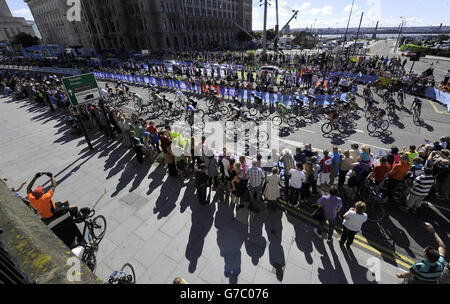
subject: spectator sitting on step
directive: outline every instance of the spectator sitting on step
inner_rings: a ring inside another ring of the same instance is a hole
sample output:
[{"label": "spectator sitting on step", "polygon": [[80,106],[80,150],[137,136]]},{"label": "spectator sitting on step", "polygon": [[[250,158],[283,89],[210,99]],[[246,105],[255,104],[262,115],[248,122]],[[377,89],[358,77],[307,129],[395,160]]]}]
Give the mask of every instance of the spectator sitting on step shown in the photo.
[{"label": "spectator sitting on step", "polygon": [[[40,173],[37,173],[30,183],[27,188],[27,197],[30,203],[39,213],[42,219],[51,219],[52,217],[56,217],[65,213],[69,211],[73,218],[77,217],[78,213],[78,207],[69,205],[68,201],[57,202],[55,203],[52,198],[56,187],[56,182],[52,173],[48,172],[44,172]],[[48,192],[44,193],[42,186],[38,186],[33,192],[32,188],[37,178],[41,177],[42,175],[46,175],[51,178],[52,185]]]}]

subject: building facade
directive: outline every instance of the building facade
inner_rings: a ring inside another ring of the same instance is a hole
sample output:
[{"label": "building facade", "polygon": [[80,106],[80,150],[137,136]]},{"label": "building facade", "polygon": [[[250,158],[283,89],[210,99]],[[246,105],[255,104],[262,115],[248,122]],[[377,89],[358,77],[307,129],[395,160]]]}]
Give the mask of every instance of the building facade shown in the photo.
[{"label": "building facade", "polygon": [[0,42],[10,42],[13,36],[21,32],[29,34],[33,36],[36,36],[32,26],[28,24],[24,18],[17,17],[13,17],[9,8],[7,5],[5,0],[0,0]]},{"label": "building facade", "polygon": [[237,23],[248,31],[251,31],[252,19],[252,0],[246,0],[98,0],[81,0],[82,6],[82,14],[85,19],[84,25],[93,45],[96,49],[107,49],[111,48],[129,50],[149,50],[154,51],[199,49],[220,47],[229,45],[235,41],[235,37],[239,30],[233,23]]},{"label": "building facade", "polygon": [[66,47],[92,47],[91,42],[83,24],[83,19],[80,21],[68,21],[67,14],[70,8],[67,4],[67,0],[25,0],[30,9],[43,40],[43,44],[58,44],[63,45]]}]

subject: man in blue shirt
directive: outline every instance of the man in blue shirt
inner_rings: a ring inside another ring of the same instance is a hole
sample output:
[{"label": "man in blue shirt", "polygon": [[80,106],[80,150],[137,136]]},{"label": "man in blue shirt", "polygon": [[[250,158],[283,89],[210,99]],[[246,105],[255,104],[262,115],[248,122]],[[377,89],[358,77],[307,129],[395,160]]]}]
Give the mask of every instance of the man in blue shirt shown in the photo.
[{"label": "man in blue shirt", "polygon": [[334,179],[339,173],[340,164],[341,160],[341,156],[339,152],[339,150],[337,146],[334,146],[333,148],[333,152],[331,155],[332,161],[330,175],[330,185],[331,187],[334,183]]},{"label": "man in blue shirt", "polygon": [[446,253],[446,248],[444,244],[441,239],[434,230],[433,226],[429,223],[425,223],[425,226],[428,231],[432,233],[435,239],[439,246],[437,250],[433,247],[429,246],[424,249],[424,258],[414,264],[409,270],[409,272],[403,273],[398,273],[396,278],[403,278],[405,284],[436,284],[440,278],[443,271],[445,267],[445,262],[444,257]]}]

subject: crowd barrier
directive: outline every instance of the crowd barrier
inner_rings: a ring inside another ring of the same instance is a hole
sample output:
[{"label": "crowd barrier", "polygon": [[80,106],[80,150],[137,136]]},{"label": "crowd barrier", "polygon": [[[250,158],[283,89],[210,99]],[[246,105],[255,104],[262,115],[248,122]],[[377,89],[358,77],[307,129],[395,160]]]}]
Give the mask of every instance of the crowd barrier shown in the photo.
[{"label": "crowd barrier", "polygon": [[[118,80],[136,84],[145,85],[149,84],[164,87],[199,93],[212,90],[224,96],[241,98],[254,101],[252,94],[254,94],[262,99],[264,102],[272,104],[279,102],[285,105],[289,105],[297,98],[301,99],[305,102],[309,101],[305,95],[285,95],[267,92],[261,92],[253,90],[237,89],[230,87],[222,87],[210,85],[201,85],[197,83],[193,85],[184,81],[168,79],[162,79],[154,77],[142,76],[134,75],[136,76],[99,72],[92,72],[96,78],[107,80]],[[332,103],[332,98],[337,97],[344,99],[346,99],[347,93],[342,94],[330,95],[315,95],[319,105],[327,105]],[[356,89],[354,86],[351,91],[353,95],[356,93]]]},{"label": "crowd barrier", "polygon": [[7,65],[0,65],[0,69],[9,70],[15,70],[27,72],[31,72],[48,73],[53,74],[72,75],[81,74],[81,70],[77,69],[67,68],[43,67],[33,66],[27,66]]},{"label": "crowd barrier", "polygon": [[437,101],[447,106],[448,111],[450,112],[450,93],[447,93],[437,89],[429,87],[426,92],[426,97]]},{"label": "crowd barrier", "polygon": [[[183,81],[175,80],[160,79],[155,77],[123,75],[101,72],[93,72],[95,77],[103,79],[114,80],[119,80],[139,84],[149,84],[195,92],[201,92],[208,87],[201,87],[199,84],[189,85]],[[223,88],[211,86],[207,89],[212,89],[227,96],[233,96],[250,100],[253,100],[252,93],[254,93],[266,102],[272,103],[279,102],[288,105],[297,97],[307,102],[306,96],[300,95],[287,95],[249,90],[230,88]],[[70,75],[80,74],[82,70],[67,68],[44,67],[30,66],[4,65],[0,65],[0,69],[7,70],[14,70],[26,72],[35,72],[55,74]],[[434,88],[428,88],[426,92],[426,97],[442,103],[446,105],[450,113],[450,94]],[[341,75],[352,78],[356,77],[358,81],[365,83],[377,80],[379,76],[371,75],[364,75],[342,72],[328,73],[328,75]],[[321,95],[316,97],[320,105],[326,105],[331,103],[333,98],[338,97],[345,98],[346,94],[339,95]],[[356,88],[352,88],[352,94],[356,93]]]}]

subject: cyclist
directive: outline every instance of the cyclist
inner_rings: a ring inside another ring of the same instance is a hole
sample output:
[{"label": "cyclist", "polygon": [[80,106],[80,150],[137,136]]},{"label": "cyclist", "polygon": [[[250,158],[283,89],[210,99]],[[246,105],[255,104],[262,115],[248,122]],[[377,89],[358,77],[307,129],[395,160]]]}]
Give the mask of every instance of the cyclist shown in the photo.
[{"label": "cyclist", "polygon": [[244,107],[244,106],[243,102],[239,100],[235,97],[233,97],[233,103],[240,108]]},{"label": "cyclist", "polygon": [[328,116],[330,120],[334,125],[338,126],[338,121],[339,115],[338,110],[334,108],[330,108],[329,113],[328,111]]},{"label": "cyclist", "polygon": [[356,105],[356,96],[352,95],[351,92],[348,92],[347,95],[347,101],[352,107],[353,109]]},{"label": "cyclist", "polygon": [[237,107],[230,105],[229,105],[231,112],[230,116],[230,120],[235,121],[239,120],[241,115],[241,109]]},{"label": "cyclist", "polygon": [[401,106],[403,107],[404,102],[405,98],[405,93],[403,89],[400,89],[397,93],[398,99]]},{"label": "cyclist", "polygon": [[252,97],[254,98],[256,106],[257,105],[262,105],[262,101],[263,102],[261,97],[258,96],[254,93],[252,93]]},{"label": "cyclist", "polygon": [[390,91],[391,90],[386,90],[384,94],[383,95],[383,101],[386,102],[387,102],[387,101],[392,95]]},{"label": "cyclist", "polygon": [[189,98],[188,99],[188,103],[191,104],[194,108],[195,110],[197,107],[197,103],[198,105],[197,101],[193,100],[195,99]]},{"label": "cyclist", "polygon": [[371,95],[371,89],[370,91],[369,85],[365,88],[364,88],[363,92],[363,96],[366,97],[371,97],[372,93]]},{"label": "cyclist", "polygon": [[383,118],[386,114],[386,111],[384,109],[380,108],[376,111],[376,113],[375,120],[381,122]]},{"label": "cyclist", "polygon": [[125,88],[125,93],[129,95],[130,95],[129,88],[129,86],[125,83],[123,83],[123,87]]},{"label": "cyclist", "polygon": [[162,100],[169,105],[169,109],[172,109],[173,102],[167,99],[165,95],[162,95]]},{"label": "cyclist", "polygon": [[177,96],[177,100],[181,102],[181,104],[184,104],[185,95],[179,90],[176,91]]},{"label": "cyclist", "polygon": [[389,110],[395,114],[396,104],[395,100],[391,95],[387,100],[387,104],[386,109]]},{"label": "cyclist", "polygon": [[417,109],[418,115],[420,118],[421,114],[422,101],[418,98],[416,96],[413,102],[410,110],[415,109]]},{"label": "cyclist", "polygon": [[276,102],[276,107],[277,113],[281,114],[279,115],[286,119],[286,115],[288,114],[288,110],[287,107],[279,102]]}]

